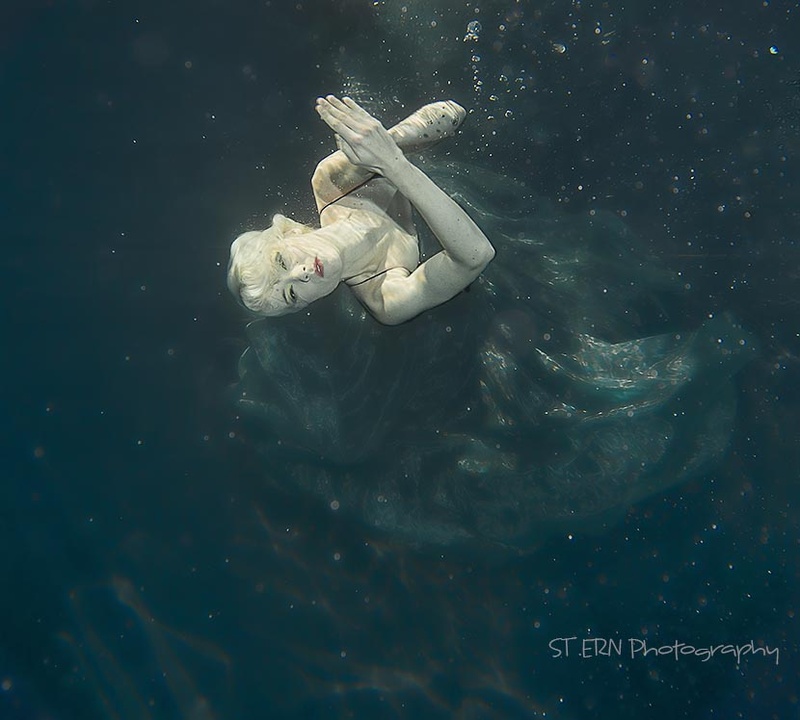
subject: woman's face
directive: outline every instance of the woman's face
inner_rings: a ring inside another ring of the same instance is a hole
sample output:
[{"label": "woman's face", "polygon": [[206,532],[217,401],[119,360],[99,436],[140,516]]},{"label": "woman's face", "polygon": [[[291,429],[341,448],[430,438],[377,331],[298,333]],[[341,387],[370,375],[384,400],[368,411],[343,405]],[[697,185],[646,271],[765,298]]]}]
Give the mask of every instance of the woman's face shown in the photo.
[{"label": "woman's face", "polygon": [[326,243],[315,237],[315,232],[290,236],[274,243],[271,247],[269,259],[275,279],[269,311],[269,315],[274,316],[287,314],[303,310],[311,303],[333,292],[341,280],[342,267],[340,258]]}]

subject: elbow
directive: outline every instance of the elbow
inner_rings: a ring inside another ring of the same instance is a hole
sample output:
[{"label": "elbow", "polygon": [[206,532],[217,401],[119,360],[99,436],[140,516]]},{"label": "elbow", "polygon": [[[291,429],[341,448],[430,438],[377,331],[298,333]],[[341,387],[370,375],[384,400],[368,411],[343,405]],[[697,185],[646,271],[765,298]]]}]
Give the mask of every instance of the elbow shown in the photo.
[{"label": "elbow", "polygon": [[384,300],[379,306],[367,307],[374,318],[380,323],[387,326],[396,326],[405,323],[420,314],[427,307],[411,302],[407,302],[388,301]]},{"label": "elbow", "polygon": [[494,258],[496,253],[494,248],[487,240],[479,252],[476,252],[476,256],[474,260],[472,269],[478,272],[482,272]]},{"label": "elbow", "polygon": [[383,314],[378,314],[372,313],[375,320],[382,325],[390,327],[399,325],[406,321],[406,319],[400,318],[395,317]]},{"label": "elbow", "polygon": [[396,326],[404,323],[411,319],[412,316],[399,309],[392,311],[387,311],[385,310],[378,312],[372,312],[374,318],[380,323],[387,326]]}]

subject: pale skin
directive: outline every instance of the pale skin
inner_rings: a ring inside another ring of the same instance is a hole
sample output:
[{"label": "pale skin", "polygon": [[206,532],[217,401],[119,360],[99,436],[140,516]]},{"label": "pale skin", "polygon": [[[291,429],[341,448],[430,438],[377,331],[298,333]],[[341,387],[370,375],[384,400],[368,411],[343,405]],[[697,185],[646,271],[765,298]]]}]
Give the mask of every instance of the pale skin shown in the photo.
[{"label": "pale skin", "polygon": [[[495,255],[490,241],[459,205],[405,157],[406,153],[421,149],[439,138],[401,124],[389,130],[351,99],[329,95],[316,101],[316,112],[334,132],[339,150],[320,162],[311,181],[322,227],[313,231],[287,237],[276,250],[276,263],[282,271],[275,288],[288,313],[298,310],[335,289],[339,282],[346,282],[363,305],[380,322],[391,326],[402,323],[453,298],[479,276]],[[441,250],[420,265],[419,246],[411,211],[412,204],[441,244]],[[453,103],[445,103],[451,112],[464,111]]]}]

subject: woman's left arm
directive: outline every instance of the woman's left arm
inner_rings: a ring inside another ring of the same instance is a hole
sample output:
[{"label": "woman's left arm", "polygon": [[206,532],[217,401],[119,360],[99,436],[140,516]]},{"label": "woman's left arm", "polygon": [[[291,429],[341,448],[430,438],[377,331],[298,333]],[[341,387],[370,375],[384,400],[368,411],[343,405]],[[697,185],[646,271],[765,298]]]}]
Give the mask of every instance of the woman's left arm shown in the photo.
[{"label": "woman's left arm", "polygon": [[415,207],[439,241],[443,250],[430,258],[407,277],[389,277],[382,286],[384,321],[393,324],[400,323],[422,312],[445,302],[459,293],[478,277],[495,255],[495,250],[485,235],[464,210],[424,173],[404,157],[386,167],[383,173]]}]

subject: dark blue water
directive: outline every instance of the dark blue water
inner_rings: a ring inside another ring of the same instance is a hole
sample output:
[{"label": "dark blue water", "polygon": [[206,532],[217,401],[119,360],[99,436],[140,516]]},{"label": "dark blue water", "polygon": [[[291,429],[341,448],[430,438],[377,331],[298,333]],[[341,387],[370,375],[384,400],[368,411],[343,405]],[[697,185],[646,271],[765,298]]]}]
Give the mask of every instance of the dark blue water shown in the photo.
[{"label": "dark blue water", "polygon": [[[431,2],[66,2],[7,2],[0,11],[2,282],[2,502],[0,506],[0,718],[69,719],[316,717],[396,718],[786,718],[798,715],[798,412],[800,80],[798,6],[789,2],[656,4],[488,2],[457,8]],[[727,454],[703,475],[632,505],[602,528],[582,524],[518,553],[484,555],[413,546],[299,493],[281,493],[262,481],[269,469],[238,421],[230,390],[245,341],[243,319],[224,286],[229,241],[243,230],[266,225],[274,211],[313,220],[308,177],[332,143],[312,109],[316,95],[351,92],[379,115],[396,120],[424,102],[452,96],[474,112],[450,151],[452,158],[518,177],[571,218],[606,210],[624,221],[639,251],[651,254],[685,280],[686,296],[663,311],[687,330],[720,313],[730,312],[758,339],[758,356],[736,375],[737,412]],[[658,648],[680,642],[699,648],[752,643],[781,652],[769,657],[631,656],[629,638]],[[584,637],[622,640],[622,653],[582,658],[576,650]],[[551,640],[575,636],[569,657],[556,657]],[[473,19],[481,30],[464,40]]]}]

